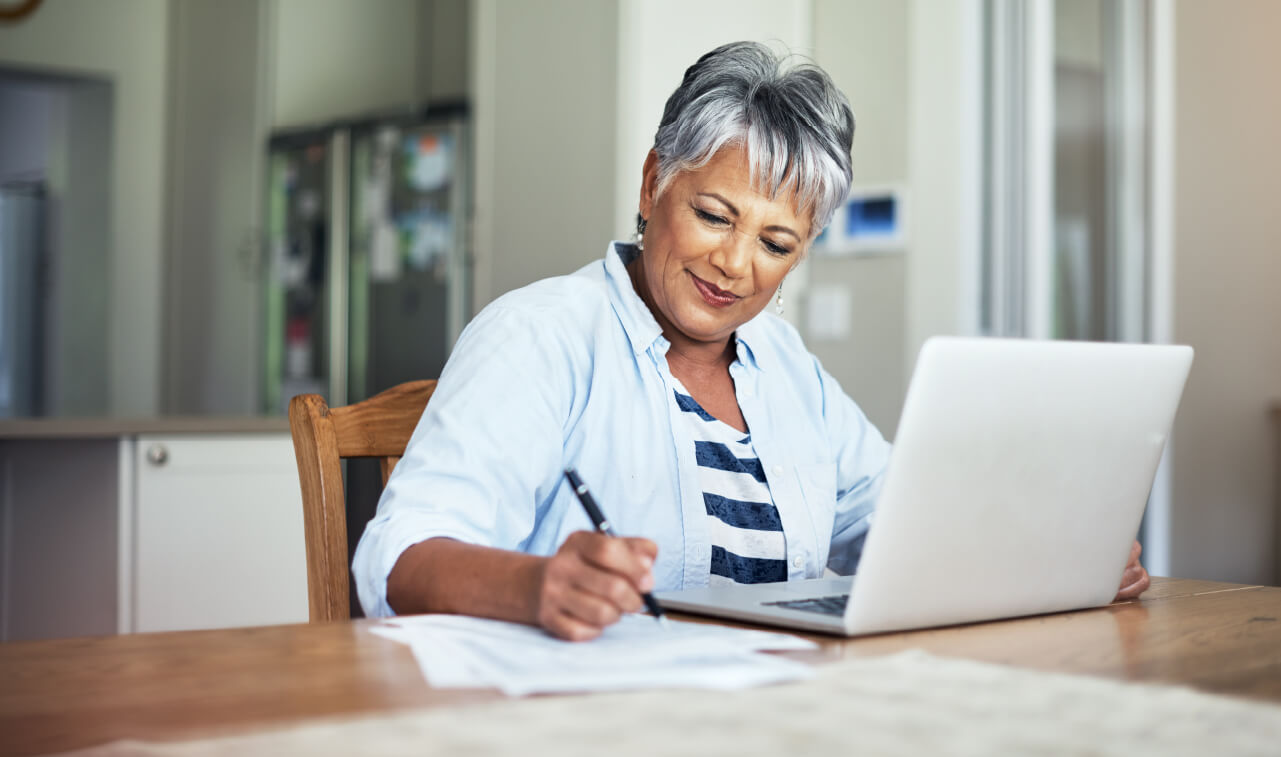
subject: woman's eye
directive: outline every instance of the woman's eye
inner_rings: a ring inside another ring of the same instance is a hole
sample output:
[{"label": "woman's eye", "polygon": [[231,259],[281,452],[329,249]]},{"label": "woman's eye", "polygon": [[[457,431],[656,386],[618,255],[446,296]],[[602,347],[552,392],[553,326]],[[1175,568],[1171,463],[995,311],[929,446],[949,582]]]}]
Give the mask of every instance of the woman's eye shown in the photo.
[{"label": "woman's eye", "polygon": [[765,246],[770,252],[781,255],[789,253],[790,250],[769,240],[762,240]]},{"label": "woman's eye", "polygon": [[728,223],[726,219],[701,209],[696,208],[695,211],[696,215],[702,220],[710,224],[717,225],[724,225]]}]

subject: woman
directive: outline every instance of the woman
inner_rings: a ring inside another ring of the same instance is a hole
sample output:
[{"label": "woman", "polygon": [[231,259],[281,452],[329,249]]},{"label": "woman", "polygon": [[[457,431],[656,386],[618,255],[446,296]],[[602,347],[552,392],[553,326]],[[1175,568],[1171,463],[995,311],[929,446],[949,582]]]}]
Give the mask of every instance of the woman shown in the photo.
[{"label": "woman", "polygon": [[[358,547],[353,568],[366,614],[450,612],[534,623],[565,639],[588,639],[642,604],[640,593],[723,581],[754,582],[819,577],[827,566],[846,575],[856,567],[889,455],[889,445],[783,320],[764,311],[772,299],[782,308],[782,285],[849,191],[853,117],[848,104],[823,71],[808,65],[789,69],[763,45],[736,43],[717,48],[690,67],[668,102],[643,171],[636,243],[612,243],[603,261],[507,294],[484,309],[466,329]],[[623,539],[596,534],[561,473],[575,466]],[[1147,586],[1135,555],[1124,583],[1134,596]]]}]

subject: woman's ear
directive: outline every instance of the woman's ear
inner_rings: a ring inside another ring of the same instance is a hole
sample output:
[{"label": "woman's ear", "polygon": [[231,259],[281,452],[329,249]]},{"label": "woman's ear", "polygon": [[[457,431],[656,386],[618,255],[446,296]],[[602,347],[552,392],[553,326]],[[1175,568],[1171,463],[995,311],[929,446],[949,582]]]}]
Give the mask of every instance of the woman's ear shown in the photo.
[{"label": "woman's ear", "polygon": [[655,192],[657,185],[658,158],[656,153],[652,148],[648,153],[644,162],[642,172],[642,179],[638,209],[641,216],[646,219],[650,219],[655,199]]}]

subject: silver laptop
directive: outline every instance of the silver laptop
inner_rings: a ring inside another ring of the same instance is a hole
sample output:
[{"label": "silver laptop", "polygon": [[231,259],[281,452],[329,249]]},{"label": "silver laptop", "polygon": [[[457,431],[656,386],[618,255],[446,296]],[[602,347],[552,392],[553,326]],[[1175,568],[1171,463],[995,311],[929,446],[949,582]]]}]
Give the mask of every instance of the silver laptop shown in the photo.
[{"label": "silver laptop", "polygon": [[658,592],[656,597],[664,608],[850,636],[964,623],[1101,606],[1115,597],[1194,355],[1190,347],[970,338],[935,337],[923,345],[906,399],[892,456],[856,577]]}]

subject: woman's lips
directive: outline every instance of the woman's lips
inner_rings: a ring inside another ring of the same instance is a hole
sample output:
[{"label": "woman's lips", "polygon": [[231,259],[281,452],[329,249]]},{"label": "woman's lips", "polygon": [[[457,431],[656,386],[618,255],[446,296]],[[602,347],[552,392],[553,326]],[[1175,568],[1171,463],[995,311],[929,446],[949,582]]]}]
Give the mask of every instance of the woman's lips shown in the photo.
[{"label": "woman's lips", "polygon": [[730,292],[721,289],[710,283],[703,280],[695,275],[691,274],[691,276],[697,289],[705,302],[715,307],[726,307],[733,304],[739,300],[739,297]]}]

